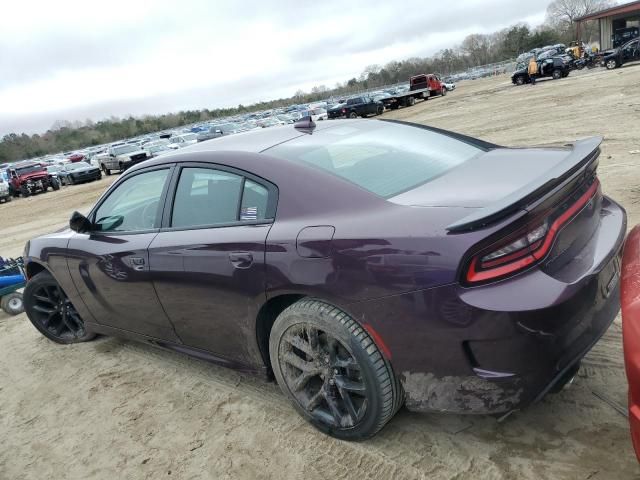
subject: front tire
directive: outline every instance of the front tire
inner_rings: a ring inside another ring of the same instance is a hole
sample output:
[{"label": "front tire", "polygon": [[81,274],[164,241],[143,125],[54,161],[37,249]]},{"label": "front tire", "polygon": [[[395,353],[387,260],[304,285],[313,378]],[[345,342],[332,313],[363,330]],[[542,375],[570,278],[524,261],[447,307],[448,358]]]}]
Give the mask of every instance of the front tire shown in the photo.
[{"label": "front tire", "polygon": [[13,292],[3,296],[0,301],[0,308],[6,313],[13,316],[17,315],[23,312],[24,310],[23,295],[18,292]]},{"label": "front tire", "polygon": [[608,70],[612,70],[616,68],[617,68],[618,64],[617,60],[613,59],[610,59],[606,61],[605,65]]},{"label": "front tire", "polygon": [[358,114],[354,111],[349,114],[349,118],[354,119],[358,118]]},{"label": "front tire", "polygon": [[103,165],[102,164],[102,169],[104,173],[104,174],[108,176],[111,175],[111,170],[105,167],[107,166]]},{"label": "front tire", "polygon": [[522,76],[518,76],[517,78],[516,76],[515,82],[517,86],[521,86],[524,85],[525,81],[524,77]]},{"label": "front tire", "polygon": [[50,182],[51,186],[53,191],[56,191],[60,189],[60,184],[57,179],[53,178],[52,178]]},{"label": "front tire", "polygon": [[446,87],[442,87],[441,95],[444,96],[448,95],[447,94],[447,89]]},{"label": "front tire", "polygon": [[65,293],[49,272],[43,271],[31,278],[25,288],[23,296],[25,310],[29,319],[36,329],[46,337],[57,343],[68,344],[83,342],[93,339],[95,335],[85,329],[84,323]]},{"label": "front tire", "polygon": [[394,415],[402,404],[404,399],[401,387],[391,367],[369,335],[354,319],[339,309],[319,300],[303,299],[290,306],[278,316],[272,328],[269,344],[270,358],[275,377],[280,387],[302,417],[319,430],[336,438],[347,440],[361,440],[375,435]]},{"label": "front tire", "polygon": [[557,69],[552,72],[552,78],[555,80],[561,79],[563,75],[561,70]]}]

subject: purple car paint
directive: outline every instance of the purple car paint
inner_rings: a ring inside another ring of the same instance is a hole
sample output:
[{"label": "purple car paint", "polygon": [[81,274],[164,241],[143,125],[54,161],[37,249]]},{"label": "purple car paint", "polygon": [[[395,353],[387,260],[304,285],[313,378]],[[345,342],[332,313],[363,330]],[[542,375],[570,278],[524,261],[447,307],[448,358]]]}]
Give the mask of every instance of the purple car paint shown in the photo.
[{"label": "purple car paint", "polygon": [[[90,331],[133,339],[184,352],[236,368],[269,374],[268,342],[271,324],[284,308],[302,297],[318,298],[342,309],[369,331],[401,380],[409,410],[466,413],[502,413],[525,407],[568,380],[583,357],[610,325],[619,310],[616,261],[622,247],[627,219],[622,207],[602,194],[595,177],[599,139],[560,148],[511,149],[427,127],[375,120],[334,121],[302,131],[286,125],[207,141],[134,166],[109,188],[88,216],[93,223],[96,210],[127,178],[152,170],[167,171],[157,212],[158,222],[146,231],[77,233],[71,229],[30,240],[25,265],[29,277],[47,269],[65,291]],[[171,227],[173,197],[179,189],[180,170],[186,168],[213,168],[249,179],[268,192],[267,218],[257,218],[254,204],[241,208],[240,221],[189,228]],[[516,238],[522,230],[531,240],[522,264],[545,254],[529,266],[472,284],[467,273],[471,264],[493,265],[496,250],[506,259],[504,238]],[[532,234],[539,221],[550,233],[555,221],[558,226],[546,246]]]}]

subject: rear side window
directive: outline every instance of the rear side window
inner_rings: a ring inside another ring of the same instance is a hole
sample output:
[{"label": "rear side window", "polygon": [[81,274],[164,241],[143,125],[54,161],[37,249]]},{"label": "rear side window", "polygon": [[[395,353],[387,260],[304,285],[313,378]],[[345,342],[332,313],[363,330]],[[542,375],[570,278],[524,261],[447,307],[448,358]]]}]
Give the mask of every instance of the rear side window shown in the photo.
[{"label": "rear side window", "polygon": [[266,218],[269,193],[265,187],[240,175],[221,170],[202,168],[184,168],[181,172],[174,200],[171,222],[171,227],[179,228],[202,227],[263,220]]},{"label": "rear side window", "polygon": [[339,177],[384,198],[389,198],[422,185],[484,152],[479,146],[464,142],[453,137],[413,126],[381,121],[371,121],[324,129],[311,135],[306,135],[273,147],[265,152],[293,161],[305,163]]}]

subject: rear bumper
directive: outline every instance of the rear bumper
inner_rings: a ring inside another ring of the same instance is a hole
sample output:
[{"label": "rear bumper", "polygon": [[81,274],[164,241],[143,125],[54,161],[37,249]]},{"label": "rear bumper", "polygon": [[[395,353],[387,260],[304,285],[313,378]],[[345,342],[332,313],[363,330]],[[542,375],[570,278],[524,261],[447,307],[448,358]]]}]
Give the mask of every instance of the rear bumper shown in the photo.
[{"label": "rear bumper", "polygon": [[623,209],[613,202],[609,202],[596,232],[583,253],[591,255],[590,268],[571,283],[561,281],[538,268],[499,283],[473,288],[451,285],[350,305],[350,313],[372,327],[384,342],[391,355],[391,362],[405,389],[407,406],[410,410],[461,413],[496,414],[522,408],[540,399],[550,390],[561,386],[576,365],[606,331],[619,311],[619,257],[626,229],[626,216]]},{"label": "rear bumper", "polygon": [[629,235],[625,244],[622,268],[621,293],[621,301],[623,324],[623,339],[625,366],[629,387],[629,417],[632,440],[636,454],[640,461],[640,226],[636,226]]}]

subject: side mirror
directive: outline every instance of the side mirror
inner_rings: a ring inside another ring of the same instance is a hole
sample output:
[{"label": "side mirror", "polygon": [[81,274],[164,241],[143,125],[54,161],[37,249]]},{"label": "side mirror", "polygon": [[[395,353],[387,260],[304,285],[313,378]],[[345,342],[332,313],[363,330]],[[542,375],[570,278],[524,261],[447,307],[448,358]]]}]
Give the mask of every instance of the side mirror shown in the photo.
[{"label": "side mirror", "polygon": [[70,228],[74,231],[78,233],[85,233],[91,230],[91,223],[88,218],[76,211],[72,214],[69,224]]}]

